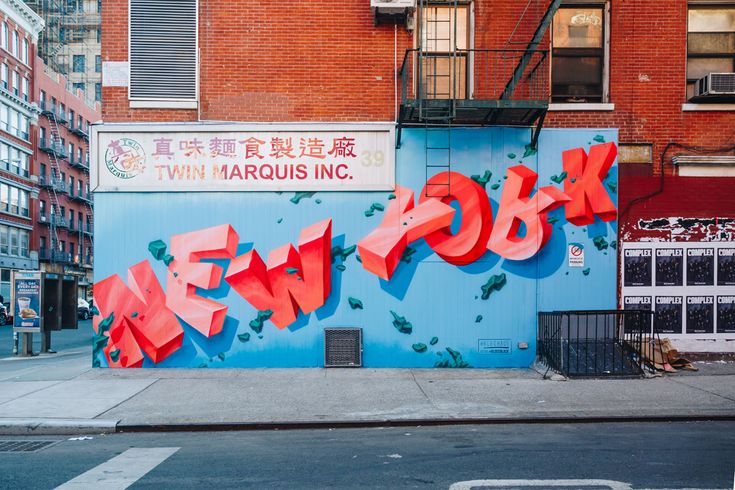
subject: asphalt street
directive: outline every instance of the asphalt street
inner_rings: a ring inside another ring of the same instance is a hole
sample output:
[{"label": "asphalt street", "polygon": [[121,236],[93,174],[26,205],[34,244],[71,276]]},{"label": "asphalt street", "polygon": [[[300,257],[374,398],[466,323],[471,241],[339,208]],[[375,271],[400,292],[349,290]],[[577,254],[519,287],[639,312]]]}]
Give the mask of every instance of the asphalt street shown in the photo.
[{"label": "asphalt street", "polygon": [[[544,480],[534,488],[667,488],[732,488],[735,468],[735,424],[720,422],[680,423],[558,424],[273,431],[245,432],[145,433],[116,434],[80,440],[61,436],[4,438],[2,440],[46,440],[59,442],[36,452],[0,453],[0,488],[49,489],[65,484],[64,488],[131,488],[135,489],[336,488],[447,488],[462,481],[485,480],[484,484],[473,488],[530,488],[528,480]],[[118,486],[103,486],[109,479],[116,479]],[[510,485],[497,480],[525,480]],[[558,480],[576,480],[565,485]]]}]

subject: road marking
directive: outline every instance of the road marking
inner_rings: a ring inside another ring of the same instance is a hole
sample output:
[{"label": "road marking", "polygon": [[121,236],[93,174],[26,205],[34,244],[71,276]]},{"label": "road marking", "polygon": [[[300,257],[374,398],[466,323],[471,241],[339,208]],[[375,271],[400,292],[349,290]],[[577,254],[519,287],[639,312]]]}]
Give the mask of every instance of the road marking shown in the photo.
[{"label": "road marking", "polygon": [[609,480],[583,479],[570,479],[568,480],[477,480],[457,482],[450,486],[450,490],[470,490],[474,488],[493,487],[497,488],[510,487],[606,487],[612,490],[631,490],[631,486],[627,483]]},{"label": "road marking", "polygon": [[88,489],[103,490],[124,490],[133,484],[180,449],[181,448],[132,448],[63,484],[56,489],[64,490]]}]

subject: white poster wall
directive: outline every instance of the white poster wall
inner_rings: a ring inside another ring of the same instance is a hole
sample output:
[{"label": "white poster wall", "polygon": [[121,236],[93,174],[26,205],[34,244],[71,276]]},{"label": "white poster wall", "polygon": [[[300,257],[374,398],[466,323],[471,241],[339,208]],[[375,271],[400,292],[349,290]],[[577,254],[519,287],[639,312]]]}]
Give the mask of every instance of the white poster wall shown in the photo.
[{"label": "white poster wall", "polygon": [[[656,311],[655,328],[663,336],[684,341],[684,348],[711,351],[733,350],[735,346],[724,347],[724,342],[715,348],[712,341],[735,340],[735,243],[725,242],[628,242],[623,244],[621,259],[622,295],[621,301],[623,309],[640,309]],[[689,340],[710,342],[685,342]]]}]

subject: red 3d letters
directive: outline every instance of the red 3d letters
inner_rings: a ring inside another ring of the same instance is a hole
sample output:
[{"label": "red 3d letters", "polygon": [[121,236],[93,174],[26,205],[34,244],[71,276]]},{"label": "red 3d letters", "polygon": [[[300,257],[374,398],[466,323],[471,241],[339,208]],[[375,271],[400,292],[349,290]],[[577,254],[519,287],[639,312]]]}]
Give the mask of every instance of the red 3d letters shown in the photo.
[{"label": "red 3d letters", "polygon": [[[96,332],[101,322],[112,317],[112,321],[109,326],[109,341],[104,350],[110,367],[141,367],[143,360],[143,352],[154,362],[159,362],[181,347],[184,331],[172,311],[165,306],[166,297],[148,261],[142,261],[128,269],[128,288],[118,275],[111,276],[95,284],[95,299],[99,314],[94,317],[93,325]],[[119,357],[115,362],[110,355],[115,351],[119,351]]]},{"label": "red 3d letters", "polygon": [[[536,183],[538,177],[536,173],[524,166],[518,165],[508,169],[506,182],[504,186],[494,228],[488,243],[488,248],[502,257],[512,260],[524,260],[533,256],[547,243],[551,236],[552,227],[547,221],[547,212],[559,207],[571,199],[553,186],[541,187],[533,197],[529,197]],[[522,222],[525,226],[526,230],[523,237],[517,236]]]},{"label": "red 3d letters", "polygon": [[211,289],[219,287],[224,269],[216,264],[198,262],[203,258],[231,258],[235,256],[239,237],[230,225],[221,225],[197,231],[174,236],[171,240],[171,253],[175,258],[169,265],[166,305],[183,320],[207,337],[215,335],[221,331],[225,320],[228,307],[215,301],[196,295],[196,288]]},{"label": "red 3d letters", "polygon": [[581,148],[570,150],[563,152],[563,167],[568,176],[564,183],[564,191],[572,200],[566,204],[565,211],[567,220],[571,223],[578,226],[588,225],[594,223],[596,214],[603,221],[609,222],[616,219],[617,213],[615,206],[603,185],[603,181],[610,169],[617,155],[617,146],[611,142],[591,146],[589,155]]},{"label": "red 3d letters", "polygon": [[302,229],[299,239],[298,252],[289,243],[269,253],[267,266],[256,250],[252,250],[234,259],[230,264],[225,280],[239,294],[260,311],[269,310],[273,312],[269,320],[281,330],[296,321],[299,309],[305,313],[310,313],[324,304],[331,290],[331,218]]}]

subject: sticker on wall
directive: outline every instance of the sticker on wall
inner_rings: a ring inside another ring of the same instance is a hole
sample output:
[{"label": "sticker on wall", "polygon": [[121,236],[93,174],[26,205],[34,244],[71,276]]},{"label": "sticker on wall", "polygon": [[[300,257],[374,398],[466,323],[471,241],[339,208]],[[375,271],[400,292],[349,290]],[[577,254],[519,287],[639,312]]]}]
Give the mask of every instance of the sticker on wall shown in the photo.
[{"label": "sticker on wall", "polygon": [[735,296],[718,296],[717,305],[717,333],[735,333]]},{"label": "sticker on wall", "polygon": [[720,286],[735,286],[735,248],[722,248],[718,250],[717,284]]},{"label": "sticker on wall", "polygon": [[576,243],[571,243],[568,248],[568,267],[584,267],[585,262],[584,247],[582,244]]},{"label": "sticker on wall", "polygon": [[714,248],[691,248],[687,250],[687,285],[692,286],[701,286],[714,285]]},{"label": "sticker on wall", "polygon": [[656,286],[683,286],[683,250],[680,248],[671,248],[667,249],[656,249]]},{"label": "sticker on wall", "polygon": [[624,286],[651,286],[652,278],[652,258],[651,249],[633,249],[631,250],[625,250],[624,257]]},{"label": "sticker on wall", "polygon": [[633,310],[652,311],[652,298],[649,296],[626,296],[624,299],[624,309],[629,310]]},{"label": "sticker on wall", "polygon": [[658,296],[656,299],[656,310],[657,314],[655,318],[655,323],[656,331],[660,333],[675,334],[682,334],[682,296]]},{"label": "sticker on wall", "polygon": [[714,333],[714,298],[711,296],[689,296],[687,299],[687,325],[686,329],[687,333],[708,334]]}]

